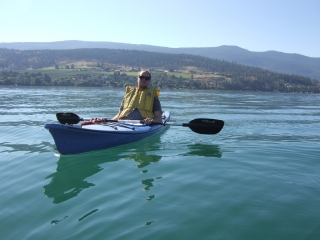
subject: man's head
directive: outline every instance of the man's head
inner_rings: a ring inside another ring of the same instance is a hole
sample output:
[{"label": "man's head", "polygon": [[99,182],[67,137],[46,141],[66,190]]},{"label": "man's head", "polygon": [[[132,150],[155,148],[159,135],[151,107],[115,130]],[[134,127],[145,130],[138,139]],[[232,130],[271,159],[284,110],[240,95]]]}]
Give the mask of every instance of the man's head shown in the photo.
[{"label": "man's head", "polygon": [[151,81],[151,75],[149,71],[145,70],[144,70],[140,72],[137,79],[138,85],[139,90],[143,90],[146,89]]}]

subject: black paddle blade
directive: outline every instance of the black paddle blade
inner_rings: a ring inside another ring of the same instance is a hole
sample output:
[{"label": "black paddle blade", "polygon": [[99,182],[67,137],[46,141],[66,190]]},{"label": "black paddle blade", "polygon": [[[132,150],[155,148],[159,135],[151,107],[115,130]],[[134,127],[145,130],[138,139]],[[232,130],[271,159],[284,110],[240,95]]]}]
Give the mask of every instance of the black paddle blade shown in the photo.
[{"label": "black paddle blade", "polygon": [[200,134],[216,134],[220,132],[224,125],[224,121],[215,119],[198,118],[198,119],[191,120],[188,124],[184,124],[184,126],[187,126],[193,131]]},{"label": "black paddle blade", "polygon": [[70,113],[67,112],[63,113],[56,113],[57,120],[62,124],[75,124],[79,123],[82,119],[77,115],[73,113]]}]

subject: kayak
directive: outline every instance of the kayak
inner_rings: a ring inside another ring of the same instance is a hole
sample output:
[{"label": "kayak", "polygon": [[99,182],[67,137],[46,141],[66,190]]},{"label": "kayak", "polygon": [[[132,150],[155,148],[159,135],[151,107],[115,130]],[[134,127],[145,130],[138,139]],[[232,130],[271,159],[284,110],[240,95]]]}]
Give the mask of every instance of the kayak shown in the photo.
[{"label": "kayak", "polygon": [[170,112],[164,111],[162,117],[162,124],[147,125],[143,124],[138,121],[130,121],[130,120],[114,122],[104,122],[89,124],[88,123],[82,124],[65,124],[47,123],[44,127],[49,131],[53,138],[58,151],[62,154],[75,154],[92,151],[105,149],[134,142],[151,136],[163,130],[167,127],[165,123],[170,120]]}]

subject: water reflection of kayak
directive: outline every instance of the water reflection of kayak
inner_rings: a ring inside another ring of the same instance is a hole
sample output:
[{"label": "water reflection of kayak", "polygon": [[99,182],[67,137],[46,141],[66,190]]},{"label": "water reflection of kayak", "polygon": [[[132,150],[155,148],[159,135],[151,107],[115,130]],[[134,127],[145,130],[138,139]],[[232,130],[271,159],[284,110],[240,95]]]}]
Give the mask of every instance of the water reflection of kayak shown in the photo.
[{"label": "water reflection of kayak", "polygon": [[[111,149],[72,155],[60,155],[59,161],[57,163],[56,171],[47,176],[46,179],[51,179],[49,183],[44,186],[44,193],[47,197],[52,198],[54,204],[59,204],[77,196],[83,191],[97,185],[92,179],[88,178],[100,172],[107,166],[107,163],[116,162],[122,160],[134,161],[138,164],[134,166],[141,169],[151,164],[161,161],[162,156],[155,154],[159,149],[161,141],[156,135],[152,137],[139,142],[135,142],[125,146],[123,145]],[[152,183],[148,179],[140,181],[144,186],[149,189],[152,187]]]}]

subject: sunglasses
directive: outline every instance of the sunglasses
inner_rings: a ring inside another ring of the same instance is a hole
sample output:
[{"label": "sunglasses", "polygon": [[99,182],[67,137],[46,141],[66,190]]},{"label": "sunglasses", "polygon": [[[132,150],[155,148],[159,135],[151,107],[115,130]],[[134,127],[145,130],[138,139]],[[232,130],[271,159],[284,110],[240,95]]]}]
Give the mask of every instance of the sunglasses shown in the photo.
[{"label": "sunglasses", "polygon": [[151,77],[143,76],[139,76],[139,79],[146,79],[144,80],[148,81],[152,78]]}]

